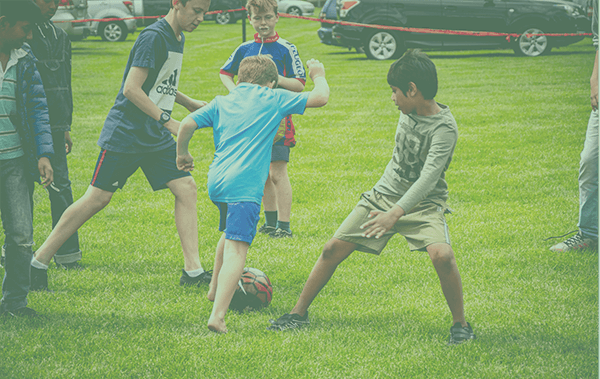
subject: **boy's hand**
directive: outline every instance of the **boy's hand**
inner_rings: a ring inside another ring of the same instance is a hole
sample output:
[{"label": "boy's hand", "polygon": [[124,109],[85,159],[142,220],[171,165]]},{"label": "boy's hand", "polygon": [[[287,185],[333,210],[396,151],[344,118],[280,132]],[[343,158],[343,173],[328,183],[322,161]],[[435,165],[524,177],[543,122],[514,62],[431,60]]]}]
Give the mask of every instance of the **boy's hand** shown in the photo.
[{"label": "boy's hand", "polygon": [[166,129],[170,131],[173,135],[177,136],[178,134],[180,123],[180,122],[171,118],[168,122],[163,125]]},{"label": "boy's hand", "polygon": [[400,217],[404,216],[404,210],[397,205],[396,205],[386,212],[378,211],[371,211],[369,215],[370,220],[359,227],[362,229],[367,229],[362,236],[368,238],[374,236],[377,240],[393,227]]},{"label": "boy's hand", "polygon": [[324,66],[322,63],[315,59],[309,59],[311,60],[307,61],[307,66],[309,70],[309,75],[313,83],[315,79],[319,77],[325,77],[325,71]]},{"label": "boy's hand", "polygon": [[41,157],[38,161],[38,169],[42,180],[41,184],[46,188],[53,182],[53,170],[49,158],[45,157]]},{"label": "boy's hand", "polygon": [[176,161],[177,168],[182,171],[189,172],[193,170],[194,168],[193,159],[192,155],[188,153],[184,155],[178,155]]},{"label": "boy's hand", "polygon": [[205,101],[190,99],[191,100],[187,103],[186,104],[186,108],[189,112],[193,112],[207,105],[208,103]]},{"label": "boy's hand", "polygon": [[65,146],[66,154],[68,155],[72,150],[73,143],[69,131],[65,131]]}]

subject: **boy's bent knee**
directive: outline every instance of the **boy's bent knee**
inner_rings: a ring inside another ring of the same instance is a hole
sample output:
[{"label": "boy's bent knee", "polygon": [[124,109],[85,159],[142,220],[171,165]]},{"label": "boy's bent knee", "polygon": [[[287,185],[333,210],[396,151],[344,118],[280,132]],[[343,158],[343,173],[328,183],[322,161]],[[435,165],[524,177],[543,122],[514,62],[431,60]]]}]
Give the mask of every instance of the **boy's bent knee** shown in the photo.
[{"label": "boy's bent knee", "polygon": [[450,245],[441,243],[439,244],[435,244],[427,246],[427,251],[434,265],[439,265],[439,264],[443,265],[452,263],[455,259],[454,255],[453,250]]},{"label": "boy's bent knee", "polygon": [[354,251],[354,244],[337,239],[336,238],[332,238],[324,245],[321,256],[321,259],[335,262],[338,264],[342,262],[346,258]]},{"label": "boy's bent knee", "polygon": [[194,180],[191,176],[181,178],[170,181],[167,185],[176,197],[182,196],[186,197],[191,196],[197,196],[197,188],[196,184]]}]

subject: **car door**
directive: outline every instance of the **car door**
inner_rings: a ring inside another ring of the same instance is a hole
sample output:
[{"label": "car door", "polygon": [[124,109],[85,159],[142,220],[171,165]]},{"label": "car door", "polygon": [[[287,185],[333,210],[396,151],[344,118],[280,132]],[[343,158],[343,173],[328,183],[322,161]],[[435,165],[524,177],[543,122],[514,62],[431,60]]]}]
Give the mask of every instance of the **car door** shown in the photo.
[{"label": "car door", "polygon": [[[499,32],[506,32],[508,12],[505,0],[442,0],[442,6],[443,20],[442,27],[447,30],[470,31]],[[445,34],[442,39],[444,47],[455,48],[462,47],[467,48],[490,47],[496,47],[504,43],[505,37],[491,37],[456,35]]]},{"label": "car door", "polygon": [[[390,13],[395,13],[400,15],[400,19],[405,23],[399,26],[418,28],[431,29],[436,28],[442,20],[442,0],[391,0],[389,4]],[[404,37],[406,47],[442,47],[439,35],[432,34],[409,32]]]}]

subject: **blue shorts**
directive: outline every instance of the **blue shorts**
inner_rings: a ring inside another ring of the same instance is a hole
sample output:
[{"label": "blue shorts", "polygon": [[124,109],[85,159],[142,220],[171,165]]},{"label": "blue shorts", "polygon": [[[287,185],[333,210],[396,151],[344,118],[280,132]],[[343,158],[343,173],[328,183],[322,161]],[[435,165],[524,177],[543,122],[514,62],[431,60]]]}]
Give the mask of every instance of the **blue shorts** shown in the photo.
[{"label": "blue shorts", "polygon": [[257,225],[260,217],[260,205],[253,202],[242,202],[230,203],[214,202],[219,209],[220,213],[220,218],[219,231],[224,231],[226,239],[237,241],[242,241],[251,244],[256,234]]},{"label": "blue shorts", "polygon": [[95,187],[114,193],[119,188],[123,188],[128,178],[141,168],[152,188],[155,191],[167,188],[167,183],[172,180],[192,175],[190,173],[178,170],[176,166],[176,145],[172,145],[166,149],[149,153],[136,154],[118,153],[102,149],[99,155],[98,159],[92,180],[90,184]]}]

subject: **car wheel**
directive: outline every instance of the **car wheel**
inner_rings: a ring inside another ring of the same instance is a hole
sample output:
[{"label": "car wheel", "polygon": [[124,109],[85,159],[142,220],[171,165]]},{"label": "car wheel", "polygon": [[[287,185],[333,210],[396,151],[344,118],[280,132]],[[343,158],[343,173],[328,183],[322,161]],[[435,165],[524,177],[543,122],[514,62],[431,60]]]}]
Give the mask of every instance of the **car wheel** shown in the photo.
[{"label": "car wheel", "polygon": [[215,15],[215,22],[220,25],[224,25],[228,24],[232,22],[232,17],[230,13],[228,12],[222,12],[224,13],[219,13]]},{"label": "car wheel", "polygon": [[548,37],[540,34],[544,34],[543,31],[536,27],[529,27],[515,40],[513,49],[517,55],[532,57],[539,56],[550,52],[551,48]]},{"label": "car wheel", "polygon": [[364,48],[364,51],[368,58],[378,60],[395,59],[401,56],[405,49],[404,45],[400,38],[395,34],[389,31],[377,30],[370,34],[366,41]]},{"label": "car wheel", "polygon": [[127,38],[127,33],[126,28],[124,23],[116,21],[112,21],[110,22],[105,22],[100,25],[100,33],[101,38],[105,41],[112,42],[123,41]]},{"label": "car wheel", "polygon": [[288,14],[296,16],[302,16],[302,12],[299,7],[293,6],[289,8],[288,7],[287,12]]}]

